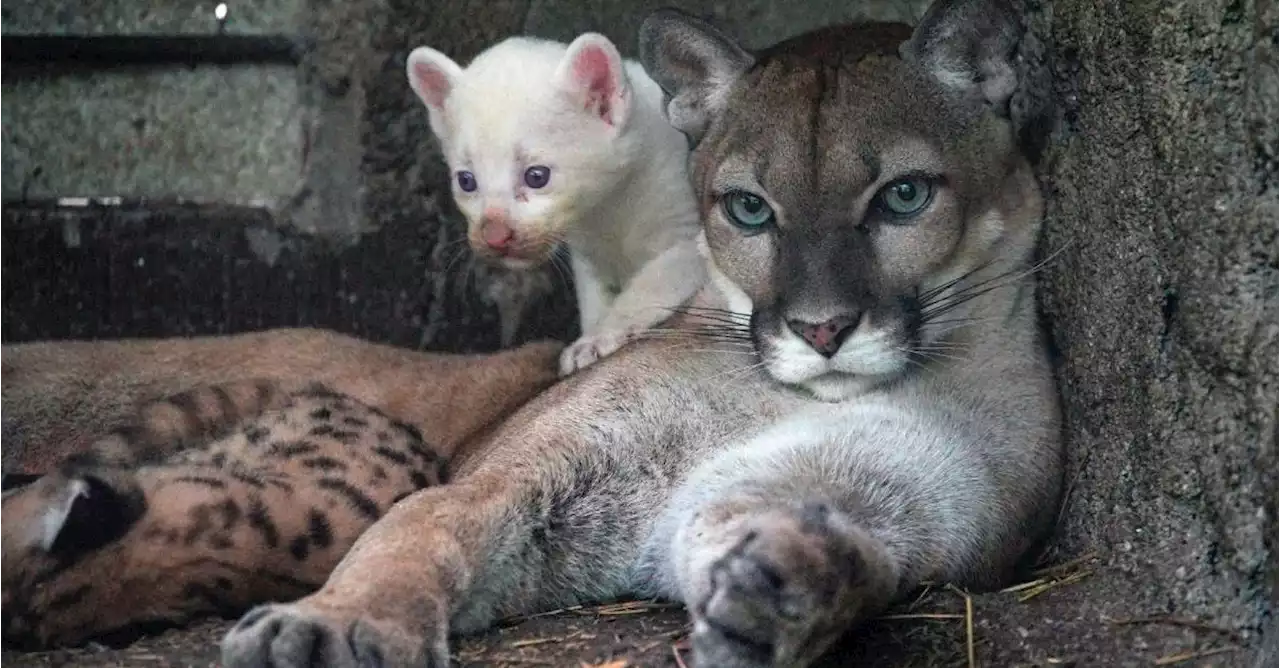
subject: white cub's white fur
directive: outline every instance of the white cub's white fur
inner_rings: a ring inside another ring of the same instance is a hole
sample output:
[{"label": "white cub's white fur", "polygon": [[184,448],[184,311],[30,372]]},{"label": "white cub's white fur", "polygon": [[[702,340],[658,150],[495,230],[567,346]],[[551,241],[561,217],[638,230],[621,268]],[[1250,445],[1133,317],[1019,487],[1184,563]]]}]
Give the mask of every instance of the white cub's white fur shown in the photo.
[{"label": "white cub's white fur", "polygon": [[516,269],[548,263],[562,243],[569,247],[583,335],[562,354],[560,371],[565,375],[595,362],[666,318],[704,284],[705,270],[697,251],[698,214],[686,169],[688,145],[684,136],[668,124],[662,112],[662,92],[637,63],[623,60],[614,45],[602,35],[587,32],[568,45],[529,37],[511,37],[482,52],[464,69],[447,56],[426,46],[415,49],[406,61],[409,83],[428,109],[430,124],[451,170],[454,198],[468,220],[468,240],[478,254]]}]

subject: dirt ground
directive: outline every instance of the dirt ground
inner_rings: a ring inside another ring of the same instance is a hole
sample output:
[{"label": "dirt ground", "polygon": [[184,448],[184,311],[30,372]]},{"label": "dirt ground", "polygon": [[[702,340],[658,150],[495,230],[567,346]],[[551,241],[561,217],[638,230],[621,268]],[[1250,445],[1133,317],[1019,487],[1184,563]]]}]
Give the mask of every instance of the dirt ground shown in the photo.
[{"label": "dirt ground", "polygon": [[[1088,554],[1028,575],[1027,581],[1001,592],[969,596],[951,587],[927,587],[912,601],[859,629],[827,657],[822,666],[945,667],[990,666],[1043,666],[1048,667],[1125,666],[1232,667],[1250,665],[1251,652],[1240,634],[1148,607],[1137,584],[1106,566],[1098,555]],[[633,601],[552,612],[508,621],[490,632],[455,641],[455,664],[464,668],[521,668],[531,666],[562,666],[568,668],[688,668],[686,612],[673,604]],[[211,668],[218,665],[216,643],[231,622],[209,620],[189,628],[142,639],[120,650],[96,647],[23,654],[4,650],[0,659],[8,668],[50,668],[56,666],[114,666],[134,668]]]}]

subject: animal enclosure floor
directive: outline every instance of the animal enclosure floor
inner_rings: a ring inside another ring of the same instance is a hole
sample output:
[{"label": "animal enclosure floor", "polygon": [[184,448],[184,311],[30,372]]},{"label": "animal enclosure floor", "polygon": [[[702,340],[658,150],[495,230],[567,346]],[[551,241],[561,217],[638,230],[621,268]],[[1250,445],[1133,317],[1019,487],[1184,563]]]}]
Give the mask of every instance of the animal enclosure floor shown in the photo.
[{"label": "animal enclosure floor", "polygon": [[[868,624],[840,645],[820,665],[916,668],[982,666],[1164,666],[1195,667],[1251,665],[1256,638],[1247,643],[1239,633],[1155,609],[1138,582],[1095,563],[1099,560],[1084,557],[1028,577],[1026,582],[1003,592],[969,596],[948,587],[929,587],[915,600]],[[508,621],[493,631],[454,642],[455,665],[464,668],[523,668],[533,666],[562,666],[568,668],[690,668],[685,610],[665,603],[628,602],[579,608]],[[218,667],[216,644],[231,622],[207,621],[183,630],[145,638],[123,649],[87,648],[24,654],[5,650],[0,659],[8,668],[51,668],[55,666],[91,666],[131,668]]]}]

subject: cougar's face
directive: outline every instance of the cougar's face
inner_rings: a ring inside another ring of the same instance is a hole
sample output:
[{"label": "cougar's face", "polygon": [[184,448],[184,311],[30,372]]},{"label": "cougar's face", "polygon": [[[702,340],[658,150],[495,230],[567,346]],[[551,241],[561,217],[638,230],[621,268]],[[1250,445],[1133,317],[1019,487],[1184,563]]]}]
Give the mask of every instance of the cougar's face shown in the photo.
[{"label": "cougar's face", "polygon": [[1004,177],[1020,163],[1006,124],[983,107],[948,97],[929,75],[898,57],[895,47],[911,33],[886,34],[883,25],[875,35],[843,35],[838,53],[811,43],[784,45],[757,60],[728,91],[723,114],[712,120],[692,159],[713,278],[741,314],[749,314],[752,337],[769,373],[780,382],[801,386],[823,399],[838,400],[950,355],[939,338],[964,317],[961,298],[966,281],[988,262],[1006,227],[1001,201]]}]

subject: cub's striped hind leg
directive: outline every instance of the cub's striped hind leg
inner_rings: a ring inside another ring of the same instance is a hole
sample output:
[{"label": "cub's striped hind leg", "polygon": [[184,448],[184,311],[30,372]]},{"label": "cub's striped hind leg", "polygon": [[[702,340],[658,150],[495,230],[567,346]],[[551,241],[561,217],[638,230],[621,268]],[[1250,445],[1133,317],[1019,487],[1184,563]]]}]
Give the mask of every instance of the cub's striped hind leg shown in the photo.
[{"label": "cub's striped hind leg", "polygon": [[442,482],[445,461],[415,428],[392,419],[378,410],[320,386],[303,386],[288,390],[246,383],[197,390],[187,397],[150,404],[130,429],[121,429],[32,484],[4,494],[2,526],[3,638],[5,645],[35,647],[73,644],[155,624],[177,625],[206,614],[236,615],[261,602],[293,600],[317,588],[362,532],[406,494]]}]

